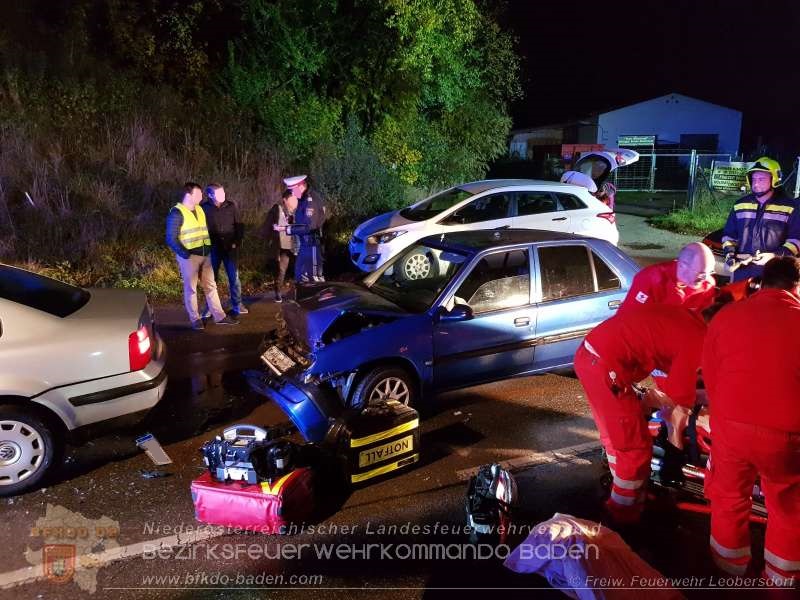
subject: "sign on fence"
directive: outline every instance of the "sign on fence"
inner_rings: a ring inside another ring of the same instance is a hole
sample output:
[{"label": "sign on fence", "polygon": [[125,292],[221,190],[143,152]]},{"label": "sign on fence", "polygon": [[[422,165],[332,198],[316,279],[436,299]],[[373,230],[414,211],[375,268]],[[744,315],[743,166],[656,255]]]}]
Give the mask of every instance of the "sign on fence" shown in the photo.
[{"label": "sign on fence", "polygon": [[656,135],[621,135],[617,137],[618,146],[654,146],[656,141]]},{"label": "sign on fence", "polygon": [[746,173],[748,169],[754,163],[746,162],[731,162],[716,161],[712,162],[711,183],[712,188],[720,191],[737,192],[741,191],[743,187],[747,187],[747,182]]}]

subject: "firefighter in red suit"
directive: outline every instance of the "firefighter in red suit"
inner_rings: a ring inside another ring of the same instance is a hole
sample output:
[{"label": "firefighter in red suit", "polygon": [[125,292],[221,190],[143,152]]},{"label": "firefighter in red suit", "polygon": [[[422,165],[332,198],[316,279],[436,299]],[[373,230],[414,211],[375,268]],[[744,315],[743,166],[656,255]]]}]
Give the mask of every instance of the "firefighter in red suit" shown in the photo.
[{"label": "firefighter in red suit", "polygon": [[713,441],[706,492],[711,502],[711,551],[717,565],[729,573],[744,574],[751,559],[749,519],[753,486],[759,474],[768,512],[765,545],[765,575],[776,583],[787,584],[800,582],[800,354],[797,347],[800,336],[800,260],[788,256],[771,259],[764,268],[761,290],[748,298],[724,308],[709,326],[702,359],[703,374],[709,398]]},{"label": "firefighter in red suit", "polygon": [[654,264],[643,269],[635,276],[619,312],[622,313],[636,307],[652,303],[682,306],[694,310],[702,310],[710,306],[715,299],[714,258],[709,248],[697,241],[682,247],[677,260]]},{"label": "firefighter in red suit", "polygon": [[584,388],[606,452],[613,477],[611,495],[606,505],[611,518],[618,523],[636,522],[641,514],[646,485],[649,478],[652,444],[642,406],[631,386],[643,380],[656,368],[669,373],[661,382],[660,388],[676,405],[674,410],[683,412],[688,417],[696,402],[697,377],[701,359],[706,326],[700,313],[678,306],[648,303],[638,309],[620,313],[597,326],[588,335],[575,355],[574,368]]}]

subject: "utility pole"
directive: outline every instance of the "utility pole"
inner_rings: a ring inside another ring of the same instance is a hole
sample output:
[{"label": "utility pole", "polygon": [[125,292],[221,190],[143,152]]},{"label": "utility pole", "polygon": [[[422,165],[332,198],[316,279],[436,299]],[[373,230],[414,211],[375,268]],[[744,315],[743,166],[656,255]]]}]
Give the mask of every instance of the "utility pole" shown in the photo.
[{"label": "utility pole", "polygon": [[695,149],[691,150],[689,169],[689,180],[687,194],[687,205],[690,211],[694,211],[694,200],[696,183],[697,153]]},{"label": "utility pole", "polygon": [[800,197],[800,156],[798,156],[796,160],[795,171],[795,180],[794,197],[796,198]]}]

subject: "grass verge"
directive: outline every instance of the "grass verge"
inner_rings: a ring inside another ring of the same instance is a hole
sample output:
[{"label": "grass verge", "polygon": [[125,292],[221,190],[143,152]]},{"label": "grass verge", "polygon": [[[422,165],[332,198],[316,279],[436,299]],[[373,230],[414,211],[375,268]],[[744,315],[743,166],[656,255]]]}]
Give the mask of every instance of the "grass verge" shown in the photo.
[{"label": "grass verge", "polygon": [[682,208],[668,214],[651,217],[648,221],[652,226],[682,234],[697,235],[703,235],[723,227],[733,205],[738,198],[737,196],[724,196],[719,198],[709,197],[697,202],[694,209]]}]

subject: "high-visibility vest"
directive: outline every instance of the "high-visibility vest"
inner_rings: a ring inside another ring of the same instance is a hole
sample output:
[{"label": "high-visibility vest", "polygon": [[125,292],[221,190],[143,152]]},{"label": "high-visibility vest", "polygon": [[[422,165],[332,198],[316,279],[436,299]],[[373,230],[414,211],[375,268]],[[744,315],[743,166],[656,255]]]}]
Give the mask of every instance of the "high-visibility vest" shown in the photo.
[{"label": "high-visibility vest", "polygon": [[211,244],[204,210],[198,207],[194,212],[181,203],[177,203],[176,208],[183,214],[183,222],[180,229],[179,236],[179,240],[186,249],[190,250]]}]

